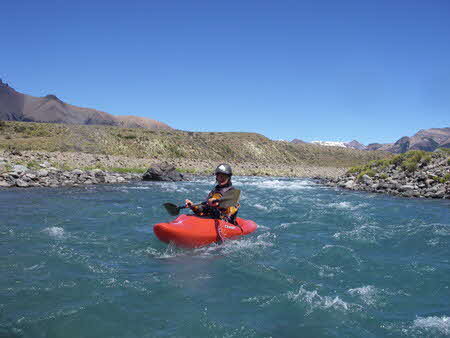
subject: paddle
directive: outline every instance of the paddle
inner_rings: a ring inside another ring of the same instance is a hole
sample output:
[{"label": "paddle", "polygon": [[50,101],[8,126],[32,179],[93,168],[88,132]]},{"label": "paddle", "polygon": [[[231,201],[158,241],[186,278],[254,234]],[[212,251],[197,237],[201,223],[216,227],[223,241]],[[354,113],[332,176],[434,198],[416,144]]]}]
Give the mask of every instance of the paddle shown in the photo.
[{"label": "paddle", "polygon": [[[218,207],[223,208],[227,208],[234,205],[239,201],[240,195],[240,190],[236,189],[234,189],[227,192],[219,199],[218,200],[219,204]],[[186,206],[178,206],[174,204],[170,203],[164,203],[163,205],[168,213],[172,216],[176,216],[179,215],[180,210],[188,207]],[[198,206],[202,204],[200,203],[201,204],[196,204],[192,206]]]}]

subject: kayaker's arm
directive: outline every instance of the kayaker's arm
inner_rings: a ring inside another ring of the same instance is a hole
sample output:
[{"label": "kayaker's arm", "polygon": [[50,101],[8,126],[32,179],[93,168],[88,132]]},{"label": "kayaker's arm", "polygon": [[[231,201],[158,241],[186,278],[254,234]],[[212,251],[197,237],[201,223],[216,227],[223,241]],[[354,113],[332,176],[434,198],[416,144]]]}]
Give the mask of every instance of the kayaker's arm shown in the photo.
[{"label": "kayaker's arm", "polygon": [[189,208],[196,214],[203,212],[203,208],[207,203],[208,202],[203,202],[200,204],[194,205],[192,201],[188,199],[186,199],[185,204],[186,207]]}]

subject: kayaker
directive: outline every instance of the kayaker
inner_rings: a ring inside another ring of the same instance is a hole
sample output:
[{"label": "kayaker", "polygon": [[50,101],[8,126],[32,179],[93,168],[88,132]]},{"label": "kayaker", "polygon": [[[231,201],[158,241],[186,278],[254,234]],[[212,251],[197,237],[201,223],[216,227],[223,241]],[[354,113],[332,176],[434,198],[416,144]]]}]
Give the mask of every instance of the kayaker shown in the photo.
[{"label": "kayaker", "polygon": [[223,209],[218,207],[219,203],[218,200],[227,192],[234,189],[231,182],[232,172],[231,165],[224,163],[218,165],[214,172],[217,184],[208,195],[206,200],[200,205],[194,206],[192,201],[186,198],[186,207],[189,207],[196,215],[203,216],[210,216],[213,218],[223,219],[228,222],[234,224],[239,207],[239,203],[233,206]]}]

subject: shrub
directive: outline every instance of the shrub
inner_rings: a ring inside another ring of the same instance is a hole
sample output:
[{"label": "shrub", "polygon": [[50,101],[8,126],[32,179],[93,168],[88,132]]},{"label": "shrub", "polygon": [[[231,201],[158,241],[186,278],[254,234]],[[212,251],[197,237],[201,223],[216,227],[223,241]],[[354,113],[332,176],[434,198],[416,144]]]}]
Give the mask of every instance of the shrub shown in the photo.
[{"label": "shrub", "polygon": [[422,158],[422,162],[426,164],[430,163],[431,159],[432,159],[431,155],[427,154],[429,155],[427,155]]},{"label": "shrub", "polygon": [[15,125],[14,127],[14,131],[20,133],[24,132],[24,130],[25,132],[27,128],[25,126],[19,125]]},{"label": "shrub", "polygon": [[389,166],[390,162],[390,161],[391,160],[384,159],[380,160],[374,161],[375,163],[375,167],[380,168],[378,169],[383,169]]},{"label": "shrub", "polygon": [[41,167],[39,165],[38,162],[33,160],[33,161],[28,162],[26,165],[29,169],[37,169]]},{"label": "shrub", "polygon": [[366,169],[368,170],[365,170],[358,174],[357,179],[358,180],[363,179],[361,178],[365,175],[371,176],[369,177],[374,177],[376,173],[375,171],[371,169]]},{"label": "shrub", "polygon": [[391,163],[395,165],[395,166],[399,166],[403,161],[404,160],[404,156],[400,154],[395,156],[391,159]]},{"label": "shrub", "polygon": [[403,161],[402,165],[401,165],[403,169],[409,172],[414,172],[417,168],[417,164],[419,163],[414,160],[408,160],[404,162]]},{"label": "shrub", "polygon": [[138,137],[135,135],[125,135],[118,133],[120,134],[117,134],[118,137],[124,139],[135,139]]},{"label": "shrub", "polygon": [[383,172],[380,176],[381,179],[387,179],[388,177],[388,175],[384,173]]},{"label": "shrub", "polygon": [[450,154],[450,148],[439,148],[436,150],[438,150],[445,153]]},{"label": "shrub", "polygon": [[414,161],[419,162],[426,154],[426,152],[421,150],[412,150],[414,151],[410,151],[406,153],[405,152],[405,157]]}]

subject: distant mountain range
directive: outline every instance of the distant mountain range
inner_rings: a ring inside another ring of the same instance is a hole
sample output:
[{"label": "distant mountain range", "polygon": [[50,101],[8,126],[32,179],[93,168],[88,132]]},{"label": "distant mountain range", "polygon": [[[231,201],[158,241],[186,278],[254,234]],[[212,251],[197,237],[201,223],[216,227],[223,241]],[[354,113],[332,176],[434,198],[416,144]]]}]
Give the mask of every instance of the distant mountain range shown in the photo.
[{"label": "distant mountain range", "polygon": [[[425,130],[421,130],[411,137],[406,136],[402,137],[394,143],[383,144],[377,143],[373,143],[366,146],[355,140],[348,142],[318,141],[313,141],[310,143],[326,146],[333,146],[357,149],[362,150],[374,150],[385,151],[395,153],[404,153],[410,150],[416,150],[433,151],[439,148],[450,148],[450,127],[444,128],[433,128]],[[307,143],[298,139],[293,139],[291,143]]]},{"label": "distant mountain range", "polygon": [[75,106],[64,102],[54,95],[48,95],[44,97],[35,97],[18,92],[5,83],[0,80],[0,120],[15,121],[58,123],[88,125],[106,125],[133,128],[166,129],[173,129],[164,123],[149,118],[125,115],[121,116],[114,115],[94,109]]}]

